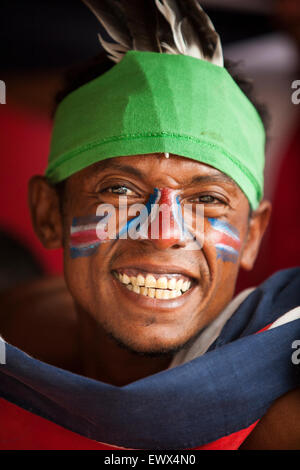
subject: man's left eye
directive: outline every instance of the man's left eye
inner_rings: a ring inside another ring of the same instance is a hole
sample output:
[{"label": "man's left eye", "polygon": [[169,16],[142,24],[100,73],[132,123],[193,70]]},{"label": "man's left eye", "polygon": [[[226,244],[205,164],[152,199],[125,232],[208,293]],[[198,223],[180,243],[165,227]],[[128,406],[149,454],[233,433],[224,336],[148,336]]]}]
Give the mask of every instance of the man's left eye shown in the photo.
[{"label": "man's left eye", "polygon": [[132,190],[125,186],[114,186],[106,189],[108,190],[106,191],[116,194],[129,196],[134,194],[134,192]]},{"label": "man's left eye", "polygon": [[223,201],[211,195],[201,195],[196,198],[196,202],[202,203],[205,204],[215,204],[222,203]]}]

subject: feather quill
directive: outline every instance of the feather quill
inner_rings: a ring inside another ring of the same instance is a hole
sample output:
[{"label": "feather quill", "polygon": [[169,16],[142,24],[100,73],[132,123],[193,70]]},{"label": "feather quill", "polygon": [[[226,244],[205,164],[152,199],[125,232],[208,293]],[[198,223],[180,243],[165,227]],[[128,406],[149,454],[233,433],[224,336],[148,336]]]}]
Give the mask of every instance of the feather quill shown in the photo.
[{"label": "feather quill", "polygon": [[223,67],[224,65],[222,48],[220,39],[210,19],[203,10],[197,0],[83,0],[100,22],[114,42],[105,41],[102,36],[98,35],[100,43],[107,53],[109,58],[117,64],[129,50],[151,51],[172,54],[182,54],[211,62],[216,65]]}]

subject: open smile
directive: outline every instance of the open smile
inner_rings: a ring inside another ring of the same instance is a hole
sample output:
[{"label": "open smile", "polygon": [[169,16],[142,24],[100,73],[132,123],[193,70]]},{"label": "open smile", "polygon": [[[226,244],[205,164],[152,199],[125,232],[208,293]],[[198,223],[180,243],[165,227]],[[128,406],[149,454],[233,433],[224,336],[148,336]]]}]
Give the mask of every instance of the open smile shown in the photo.
[{"label": "open smile", "polygon": [[181,296],[192,288],[194,282],[192,278],[181,273],[161,273],[149,272],[133,268],[123,269],[114,270],[113,273],[115,277],[123,286],[137,294],[154,299],[167,300],[174,299]]}]

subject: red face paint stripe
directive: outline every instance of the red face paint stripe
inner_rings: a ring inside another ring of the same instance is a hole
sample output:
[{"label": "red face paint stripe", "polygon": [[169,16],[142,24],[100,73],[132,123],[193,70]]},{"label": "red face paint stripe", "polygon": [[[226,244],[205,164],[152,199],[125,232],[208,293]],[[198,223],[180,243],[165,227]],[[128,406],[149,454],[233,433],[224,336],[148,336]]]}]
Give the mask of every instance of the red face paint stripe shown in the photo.
[{"label": "red face paint stripe", "polygon": [[81,244],[88,244],[101,243],[99,242],[108,238],[108,233],[103,230],[96,232],[96,229],[92,229],[90,230],[82,231],[71,234],[71,239],[70,237],[71,245],[73,246],[77,246]]},{"label": "red face paint stripe", "polygon": [[238,240],[232,238],[225,233],[214,231],[211,237],[215,245],[217,244],[221,244],[226,245],[238,251],[240,250],[241,242]]}]

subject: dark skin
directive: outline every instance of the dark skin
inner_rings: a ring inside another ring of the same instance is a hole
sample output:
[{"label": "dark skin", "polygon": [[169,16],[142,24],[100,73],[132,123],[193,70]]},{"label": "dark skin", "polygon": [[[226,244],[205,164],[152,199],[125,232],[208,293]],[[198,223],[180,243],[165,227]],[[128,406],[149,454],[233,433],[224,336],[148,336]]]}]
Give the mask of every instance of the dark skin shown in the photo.
[{"label": "dark skin", "polygon": [[[35,338],[31,343],[26,334],[16,337],[22,320],[25,332],[28,319],[24,323],[24,315],[7,316],[2,334],[9,341],[44,361],[105,382],[121,386],[167,368],[173,356],[172,349],[184,344],[219,314],[232,298],[239,269],[252,269],[270,215],[270,204],[264,200],[249,220],[249,207],[248,200],[238,186],[216,169],[185,158],[172,155],[168,160],[161,155],[155,154],[144,157],[120,157],[93,165],[73,175],[67,180],[62,211],[56,190],[42,177],[34,177],[30,184],[30,202],[35,230],[45,247],[50,248],[64,247],[65,278],[71,297],[60,280],[50,291],[45,283],[36,287],[41,292],[46,290],[43,315],[38,314],[38,304],[31,324],[35,324]],[[202,250],[188,252],[186,243],[177,239],[161,240],[118,240],[101,245],[96,253],[89,257],[72,259],[69,254],[69,236],[72,217],[94,214],[98,204],[105,202],[115,204],[119,196],[108,188],[116,186],[131,188],[127,196],[129,203],[146,202],[154,187],[169,187],[179,193],[182,202],[200,202],[205,205],[205,238]],[[193,279],[193,288],[178,299],[168,300],[140,299],[138,294],[126,291],[113,276],[113,270],[134,265],[153,272],[183,271]],[[297,391],[293,391],[276,401],[242,447],[246,449],[265,448],[282,448],[295,448],[295,439],[300,438],[300,430],[292,416],[299,415]],[[234,263],[217,259],[211,228],[207,222],[209,216],[229,223],[239,231],[241,244],[238,261]],[[56,307],[53,322],[49,319],[56,288],[62,298]],[[139,354],[161,351],[165,354],[155,357]],[[38,341],[39,331],[44,332],[44,341]],[[283,434],[293,436],[293,440],[283,439]],[[6,296],[7,305],[15,301]]]},{"label": "dark skin", "polygon": [[[258,251],[261,238],[268,222],[270,207],[268,202],[263,201],[249,224],[249,207],[248,200],[236,184],[216,169],[183,157],[173,156],[169,159],[158,154],[145,157],[135,156],[115,158],[89,167],[68,178],[62,217],[56,192],[42,177],[31,180],[31,202],[34,226],[40,239],[47,248],[57,248],[64,245],[65,280],[75,302],[78,324],[79,372],[90,377],[117,385],[123,385],[167,368],[172,356],[172,350],[184,344],[217,316],[233,297],[236,280],[240,266],[246,269],[251,269]],[[205,219],[212,217],[228,222],[240,232],[241,246],[238,262],[234,263],[217,260],[215,247],[212,240],[213,232],[206,221],[205,227],[205,242],[202,250],[189,251],[186,243],[175,239],[165,240],[116,240],[100,245],[96,254],[87,257],[72,259],[68,251],[70,227],[73,218],[95,214],[99,203],[109,203],[118,206],[120,194],[109,191],[116,187],[127,187],[127,204],[145,203],[155,187],[166,187],[174,189],[183,202],[205,202]],[[128,291],[113,277],[113,270],[132,267],[154,273],[182,272],[193,280],[193,288],[179,299],[165,300],[150,299]],[[141,356],[131,352],[154,353],[162,351],[166,354],[156,357]],[[126,346],[130,351],[121,347],[111,336]],[[113,359],[107,363],[107,356]]]}]

